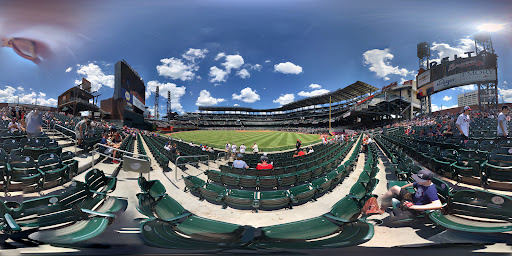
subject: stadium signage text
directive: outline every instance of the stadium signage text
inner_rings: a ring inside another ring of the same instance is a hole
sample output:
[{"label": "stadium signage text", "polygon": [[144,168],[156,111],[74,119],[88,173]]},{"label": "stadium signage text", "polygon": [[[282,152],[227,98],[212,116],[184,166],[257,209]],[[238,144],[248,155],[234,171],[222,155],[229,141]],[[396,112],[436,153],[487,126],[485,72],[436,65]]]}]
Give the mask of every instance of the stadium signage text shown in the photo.
[{"label": "stadium signage text", "polygon": [[418,76],[418,88],[419,88],[426,84],[430,82],[430,70],[426,70],[428,71],[425,71],[419,75]]},{"label": "stadium signage text", "polygon": [[434,91],[437,92],[458,86],[463,85],[480,82],[491,81],[496,81],[496,69],[485,69],[483,70],[476,70],[464,72],[445,77],[441,79],[437,80],[433,82],[434,86]]},{"label": "stadium signage text", "polygon": [[457,68],[463,68],[471,66],[481,66],[484,64],[481,60],[473,59],[468,61],[460,63],[457,64],[453,63],[449,65],[448,72],[452,71],[450,70],[454,70]]}]

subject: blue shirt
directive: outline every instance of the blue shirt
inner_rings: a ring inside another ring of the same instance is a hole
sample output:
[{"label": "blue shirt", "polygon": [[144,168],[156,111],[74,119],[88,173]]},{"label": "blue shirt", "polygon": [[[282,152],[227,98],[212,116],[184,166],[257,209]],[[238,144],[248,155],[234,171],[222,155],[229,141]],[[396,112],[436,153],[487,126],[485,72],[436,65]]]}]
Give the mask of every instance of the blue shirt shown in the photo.
[{"label": "blue shirt", "polygon": [[425,205],[437,200],[439,200],[437,193],[437,190],[434,184],[431,185],[427,187],[427,186],[420,185],[416,182],[414,182],[413,185],[416,190],[416,192],[414,195],[413,199],[413,203],[416,205]]},{"label": "blue shirt", "polygon": [[233,163],[233,167],[236,168],[246,168],[249,166],[242,160],[235,160]]}]

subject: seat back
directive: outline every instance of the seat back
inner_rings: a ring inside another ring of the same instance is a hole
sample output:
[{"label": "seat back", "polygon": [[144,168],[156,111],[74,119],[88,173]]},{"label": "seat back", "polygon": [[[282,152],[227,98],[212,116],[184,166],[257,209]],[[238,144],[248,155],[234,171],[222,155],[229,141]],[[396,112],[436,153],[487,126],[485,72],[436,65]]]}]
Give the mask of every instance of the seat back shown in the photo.
[{"label": "seat back", "polygon": [[129,172],[145,173],[149,173],[151,170],[150,164],[148,160],[146,159],[137,158],[128,156],[129,155],[124,155],[123,158],[123,163],[122,167],[124,171]]},{"label": "seat back", "polygon": [[455,193],[452,198],[448,207],[449,212],[452,213],[476,217],[504,220],[511,222],[512,218],[512,198],[507,196],[486,191],[478,190],[460,190]]}]

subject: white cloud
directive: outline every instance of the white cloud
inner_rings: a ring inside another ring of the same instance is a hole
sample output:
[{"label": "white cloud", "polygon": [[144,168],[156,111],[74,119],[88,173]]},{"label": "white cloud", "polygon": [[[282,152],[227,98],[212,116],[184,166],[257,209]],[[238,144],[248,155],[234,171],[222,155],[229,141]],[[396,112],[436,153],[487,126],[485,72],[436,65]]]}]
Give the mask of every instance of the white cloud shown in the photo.
[{"label": "white cloud", "polygon": [[222,58],[226,56],[227,55],[223,52],[220,53],[219,52],[215,58],[215,61],[217,61]]},{"label": "white cloud", "polygon": [[268,60],[265,60],[265,63],[270,63],[272,61]]},{"label": "white cloud", "polygon": [[261,71],[262,66],[260,64],[256,64],[252,65],[251,64],[247,64],[251,70]]},{"label": "white cloud", "polygon": [[467,85],[459,87],[457,88],[464,92],[465,91],[472,91],[477,90],[477,86],[474,84],[469,84],[471,85]]},{"label": "white cloud", "polygon": [[68,73],[71,71],[72,71],[73,68],[71,67],[69,67],[64,71]]},{"label": "white cloud", "polygon": [[[456,105],[448,106],[442,106],[442,109],[441,110],[444,110],[458,107],[457,103]],[[439,111],[440,109],[439,106],[435,105],[437,104],[432,104],[432,112]]]},{"label": "white cloud", "polygon": [[211,106],[225,101],[225,99],[221,98],[213,98],[210,93],[210,92],[206,90],[202,90],[196,102],[196,105],[199,106]]},{"label": "white cloud", "polygon": [[182,59],[175,58],[171,58],[161,59],[162,65],[157,65],[156,69],[157,69],[159,75],[170,78],[175,80],[179,79],[183,81],[192,80],[195,78],[195,72],[200,68],[193,62],[189,63],[185,63]]},{"label": "white cloud", "polygon": [[0,102],[13,103],[17,103],[19,98],[19,102],[25,104],[34,104],[37,99],[37,105],[41,105],[55,107],[57,106],[57,100],[53,98],[45,98],[46,94],[42,92],[36,92],[32,91],[29,93],[24,93],[25,90],[21,87],[15,88],[11,86],[5,86],[5,89],[0,89]]},{"label": "white cloud", "polygon": [[[437,59],[434,53],[433,55],[434,57],[429,61],[435,61],[439,64],[441,63],[441,59],[445,57],[449,57],[451,61],[454,59],[454,55],[457,55],[459,57],[466,57],[465,52],[474,51],[475,44],[473,39],[468,38],[463,38],[458,40],[458,45],[454,46],[450,46],[449,44],[444,43],[440,43],[434,42],[431,47],[431,52],[437,52]],[[473,54],[472,56],[474,56],[474,52]]]},{"label": "white cloud", "polygon": [[[78,64],[77,74],[84,76],[87,80],[91,82],[92,91],[98,91],[102,86],[106,86],[114,89],[114,75],[107,75],[103,72],[99,66],[93,63],[90,63],[86,65],[82,65]],[[81,81],[76,79],[75,84],[80,85]]]},{"label": "white cloud", "polygon": [[330,92],[329,90],[325,89],[320,89],[316,90],[309,92],[302,91],[298,93],[299,96],[306,97],[311,97],[321,95]]},{"label": "white cloud", "polygon": [[173,79],[177,80],[179,79],[183,81],[192,80],[196,78],[200,80],[200,77],[195,75],[195,72],[198,71],[199,67],[197,64],[197,60],[205,58],[208,51],[207,49],[199,49],[189,48],[182,56],[183,59],[173,57],[169,58],[165,58],[160,60],[163,65],[157,65],[156,69],[157,69],[159,75]]},{"label": "white cloud", "polygon": [[234,99],[243,101],[247,103],[253,103],[259,100],[260,100],[260,96],[256,93],[256,91],[251,89],[250,87],[247,87],[242,90],[241,90],[240,94],[235,94],[237,93],[232,94],[232,98]]},{"label": "white cloud", "polygon": [[226,61],[220,65],[223,65],[228,73],[232,72],[231,71],[231,69],[239,69],[244,63],[244,59],[239,55],[229,55],[225,56]]},{"label": "white cloud", "polygon": [[189,48],[187,52],[182,55],[183,58],[191,62],[195,62],[196,59],[202,59],[206,57],[206,53],[208,53],[208,50],[206,49],[197,49]]},{"label": "white cloud", "polygon": [[161,83],[157,81],[148,81],[146,88],[146,99],[150,97],[154,93],[156,92],[156,88],[159,87],[160,101],[164,102],[163,104],[159,102],[159,105],[165,105],[165,109],[167,106],[166,104],[169,90],[171,93],[171,98],[172,110],[184,113],[184,111],[180,101],[182,96],[186,93],[186,86],[178,86],[173,83]]},{"label": "white cloud", "polygon": [[498,88],[498,97],[502,98],[504,101],[509,103],[512,102],[512,89],[504,89]]},{"label": "white cloud", "polygon": [[295,97],[294,94],[283,94],[285,95],[281,95],[278,99],[272,101],[275,103],[279,103],[280,105],[284,105],[294,101]]},{"label": "white cloud", "polygon": [[210,75],[210,82],[224,82],[226,81],[229,73],[215,66],[214,66],[210,68],[209,77]]},{"label": "white cloud", "polygon": [[234,106],[241,106],[238,104],[234,104]]},{"label": "white cloud", "polygon": [[404,68],[400,68],[397,66],[393,67],[388,60],[391,60],[395,57],[389,51],[389,49],[379,50],[381,49],[373,49],[367,51],[363,54],[364,60],[364,65],[370,65],[369,70],[376,73],[378,77],[382,78],[386,81],[390,80],[389,75],[397,75],[405,77],[406,76],[413,73],[415,71],[409,71]]},{"label": "white cloud", "polygon": [[315,84],[310,84],[309,87],[313,89],[320,89],[321,87],[321,85]]},{"label": "white cloud", "polygon": [[250,73],[245,69],[243,69],[239,70],[236,74],[237,75],[243,79],[250,77]]},{"label": "white cloud", "polygon": [[505,84],[508,84],[507,81],[502,82]]},{"label": "white cloud", "polygon": [[284,62],[286,63],[281,63],[274,65],[274,71],[286,74],[299,74],[303,72],[303,70],[301,66],[293,64],[294,63],[288,62]]},{"label": "white cloud", "polygon": [[451,96],[444,96],[443,101],[449,101],[453,98]]}]

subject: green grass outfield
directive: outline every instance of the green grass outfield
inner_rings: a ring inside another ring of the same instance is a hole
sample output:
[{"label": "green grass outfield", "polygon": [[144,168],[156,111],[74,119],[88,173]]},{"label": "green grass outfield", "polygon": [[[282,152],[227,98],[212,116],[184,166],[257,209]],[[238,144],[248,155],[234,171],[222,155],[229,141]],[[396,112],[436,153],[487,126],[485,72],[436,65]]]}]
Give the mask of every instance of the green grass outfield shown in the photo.
[{"label": "green grass outfield", "polygon": [[192,141],[196,144],[204,144],[223,149],[226,142],[235,143],[238,147],[244,142],[248,152],[252,152],[251,146],[256,142],[260,150],[269,152],[274,151],[279,151],[294,148],[297,140],[301,140],[303,146],[305,146],[320,141],[319,135],[302,134],[290,132],[270,131],[244,131],[222,130],[200,130],[196,131],[180,132],[171,134],[172,138],[176,139],[180,138],[187,142]]}]

